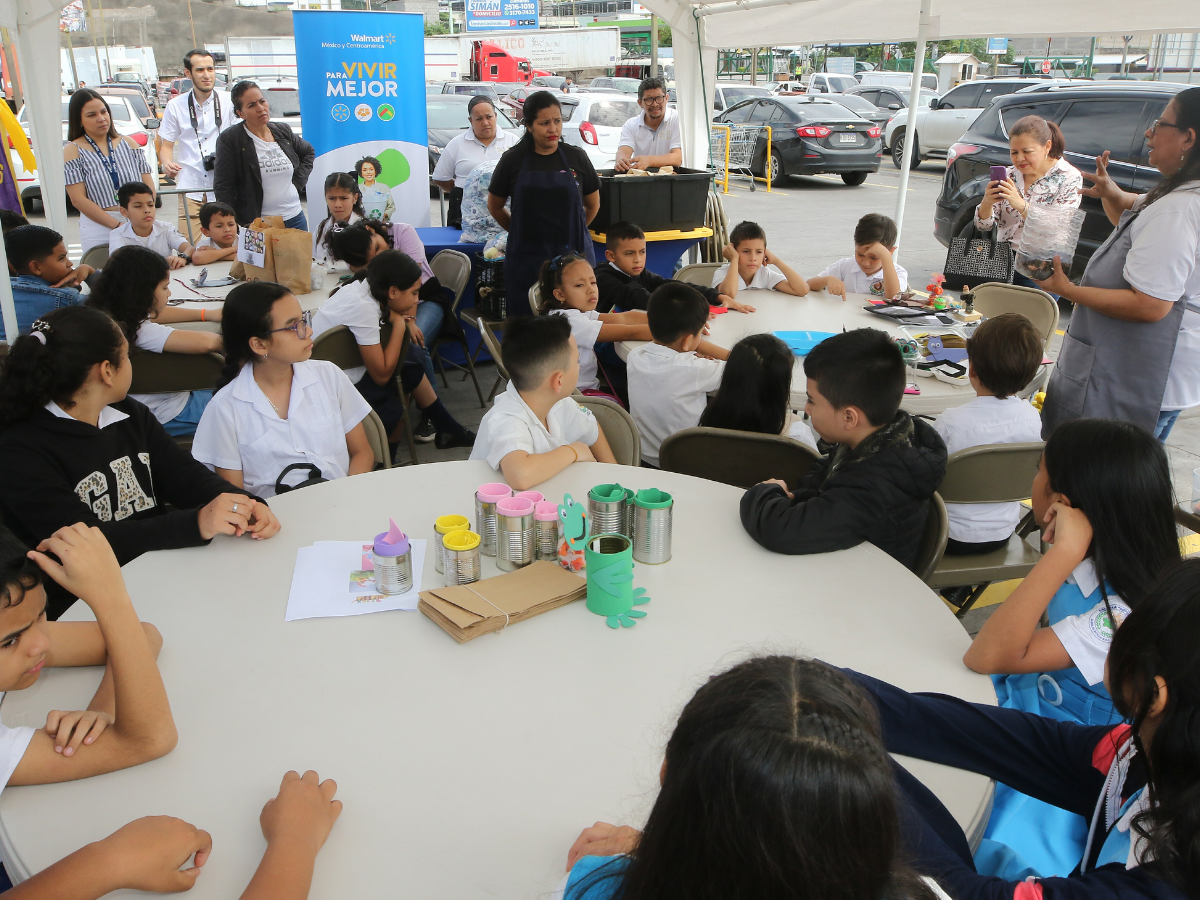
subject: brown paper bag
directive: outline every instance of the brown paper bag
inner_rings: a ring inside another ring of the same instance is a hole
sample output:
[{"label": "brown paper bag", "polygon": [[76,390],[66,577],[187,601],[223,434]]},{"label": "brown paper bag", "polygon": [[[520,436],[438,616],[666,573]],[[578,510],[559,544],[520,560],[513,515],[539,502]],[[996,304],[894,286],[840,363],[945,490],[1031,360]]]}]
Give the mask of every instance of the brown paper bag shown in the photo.
[{"label": "brown paper bag", "polygon": [[309,232],[295,229],[271,229],[268,233],[269,256],[273,260],[275,280],[297,296],[311,292],[312,238]]},{"label": "brown paper bag", "polygon": [[267,216],[257,218],[247,229],[264,233],[264,265],[260,267],[249,264],[243,264],[244,272],[244,278],[249,281],[276,281],[272,243],[270,239],[271,233],[275,230],[284,230],[282,216]]}]

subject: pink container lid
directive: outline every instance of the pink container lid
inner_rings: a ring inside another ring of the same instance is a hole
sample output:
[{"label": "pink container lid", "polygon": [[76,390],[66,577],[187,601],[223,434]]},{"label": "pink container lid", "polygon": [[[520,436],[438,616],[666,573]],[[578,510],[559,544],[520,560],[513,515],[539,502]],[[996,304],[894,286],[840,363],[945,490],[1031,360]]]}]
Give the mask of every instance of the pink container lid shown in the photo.
[{"label": "pink container lid", "polygon": [[558,505],[553,501],[543,500],[535,504],[535,519],[538,521],[556,521],[558,518]]},{"label": "pink container lid", "polygon": [[480,486],[477,491],[477,496],[482,502],[493,503],[512,496],[512,490],[507,484],[501,483],[488,483]]},{"label": "pink container lid", "polygon": [[524,497],[516,496],[498,500],[496,506],[497,515],[516,516],[522,516],[532,514],[534,510],[534,501]]},{"label": "pink container lid", "polygon": [[544,500],[545,499],[544,495],[540,492],[532,490],[517,493],[515,496],[527,498],[531,500],[536,504]]}]

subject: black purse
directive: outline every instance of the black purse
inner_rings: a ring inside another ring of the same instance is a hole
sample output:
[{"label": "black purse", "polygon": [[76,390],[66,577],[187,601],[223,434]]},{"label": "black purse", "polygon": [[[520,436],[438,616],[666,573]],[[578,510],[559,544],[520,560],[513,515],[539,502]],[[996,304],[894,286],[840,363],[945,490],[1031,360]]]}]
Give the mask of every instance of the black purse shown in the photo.
[{"label": "black purse", "polygon": [[[276,494],[281,494],[309,486],[329,481],[323,477],[320,468],[310,463],[295,463],[287,466],[278,476],[275,487]],[[307,470],[309,474],[307,478],[295,485],[284,484],[284,478],[294,470]]]},{"label": "black purse", "polygon": [[943,269],[945,279],[944,288],[962,291],[965,287],[987,282],[1012,283],[1016,255],[1009,241],[997,242],[998,223],[994,223],[988,237],[978,237],[972,220],[951,242]]}]

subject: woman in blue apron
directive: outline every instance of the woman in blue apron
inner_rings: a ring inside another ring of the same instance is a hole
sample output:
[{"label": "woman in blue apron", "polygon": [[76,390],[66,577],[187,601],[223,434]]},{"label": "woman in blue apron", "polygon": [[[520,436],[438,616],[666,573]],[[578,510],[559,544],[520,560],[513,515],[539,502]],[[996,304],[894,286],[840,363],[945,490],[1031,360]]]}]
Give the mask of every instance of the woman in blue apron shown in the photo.
[{"label": "woman in blue apron", "polygon": [[1056,258],[1054,276],[1037,286],[1076,303],[1048,388],[1043,410],[1043,438],[1047,438],[1063,421],[1082,416],[1122,419],[1158,435],[1165,398],[1178,394],[1174,410],[1200,403],[1200,385],[1195,384],[1200,365],[1200,270],[1196,264],[1200,243],[1200,87],[1178,93],[1145,133],[1151,161],[1164,178],[1144,197],[1120,190],[1106,174],[1107,152],[1097,159],[1096,175],[1083,175],[1095,184],[1083,193],[1101,198],[1107,216],[1117,226],[1106,242],[1093,254],[1078,286],[1068,280]]},{"label": "woman in blue apron", "polygon": [[[963,660],[970,668],[993,677],[999,705],[1061,721],[1097,726],[1117,724],[1121,718],[1104,686],[1104,666],[1115,630],[1145,597],[1148,588],[1180,555],[1173,515],[1171,472],[1164,449],[1149,433],[1129,423],[1097,419],[1077,419],[1061,424],[1047,443],[1031,491],[1034,514],[1050,547],[1032,571],[983,626]],[[1084,818],[998,783],[984,842],[975,858],[979,871],[1017,880],[1026,869],[1045,875],[1067,875],[1079,860],[1089,827]],[[1044,612],[1050,628],[1036,627]]]},{"label": "woman in blue apron", "polygon": [[[528,291],[536,282],[542,262],[573,250],[595,265],[594,246],[586,227],[599,210],[599,179],[584,150],[562,142],[562,114],[559,99],[549,91],[540,91],[528,96],[523,107],[523,121],[526,131],[520,142],[504,154],[492,174],[487,207],[498,223],[509,232],[505,264],[505,291],[510,315],[529,315]],[[504,208],[511,197],[511,210]]]}]

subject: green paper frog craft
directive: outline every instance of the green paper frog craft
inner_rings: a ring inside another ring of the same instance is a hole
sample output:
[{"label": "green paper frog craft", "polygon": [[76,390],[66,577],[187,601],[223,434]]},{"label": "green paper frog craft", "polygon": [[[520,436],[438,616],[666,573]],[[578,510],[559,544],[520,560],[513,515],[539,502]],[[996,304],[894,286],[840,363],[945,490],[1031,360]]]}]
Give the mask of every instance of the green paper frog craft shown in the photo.
[{"label": "green paper frog craft", "polygon": [[583,550],[582,543],[586,535],[586,508],[584,504],[576,503],[570,494],[565,494],[563,503],[558,506],[558,513],[563,529],[563,537],[569,547],[572,551],[579,551]]},{"label": "green paper frog craft", "polygon": [[[648,612],[633,608],[650,602],[645,588],[630,588],[633,579],[632,564],[628,568],[618,565],[599,567],[599,571],[588,570],[588,609],[606,617],[606,624],[612,629],[635,626],[637,619],[645,617]],[[598,588],[600,596],[594,606],[593,601],[594,588]]]}]

